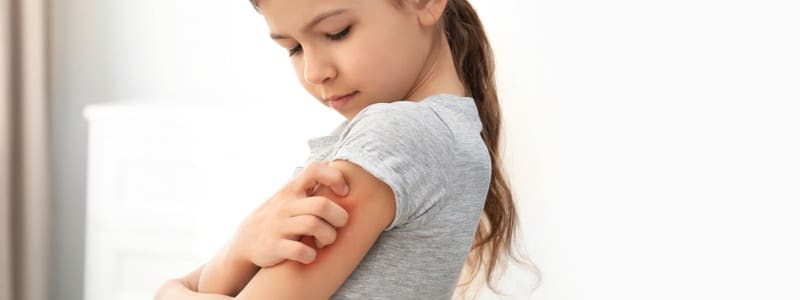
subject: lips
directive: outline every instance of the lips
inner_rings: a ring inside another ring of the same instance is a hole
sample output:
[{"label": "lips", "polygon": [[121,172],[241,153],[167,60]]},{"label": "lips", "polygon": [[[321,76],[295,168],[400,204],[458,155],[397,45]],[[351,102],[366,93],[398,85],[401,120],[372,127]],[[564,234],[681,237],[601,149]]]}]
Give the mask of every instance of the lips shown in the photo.
[{"label": "lips", "polygon": [[326,101],[334,101],[339,100],[346,97],[350,96],[356,93],[358,91],[355,91],[348,94],[342,94],[326,98]]},{"label": "lips", "polygon": [[348,104],[358,93],[358,91],[357,91],[344,95],[334,97],[330,97],[327,105],[336,110],[341,111],[345,108]]}]

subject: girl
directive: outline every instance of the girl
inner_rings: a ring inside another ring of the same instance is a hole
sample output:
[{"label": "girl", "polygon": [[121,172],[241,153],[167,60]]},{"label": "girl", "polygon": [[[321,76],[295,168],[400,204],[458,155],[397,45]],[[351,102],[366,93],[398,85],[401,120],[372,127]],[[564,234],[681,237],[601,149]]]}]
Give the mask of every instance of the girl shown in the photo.
[{"label": "girl", "polygon": [[502,174],[498,150],[501,120],[495,84],[491,49],[477,15],[467,0],[250,0],[269,25],[272,39],[287,50],[299,81],[322,104],[331,107],[347,119],[331,135],[309,140],[311,154],[305,168],[243,222],[233,238],[209,263],[183,278],[166,282],[158,292],[157,299],[226,299],[232,296],[245,299],[447,299],[453,296],[461,274],[461,287],[466,287],[480,274],[491,285],[495,270],[508,258],[514,258],[511,249],[517,218],[510,190]]}]

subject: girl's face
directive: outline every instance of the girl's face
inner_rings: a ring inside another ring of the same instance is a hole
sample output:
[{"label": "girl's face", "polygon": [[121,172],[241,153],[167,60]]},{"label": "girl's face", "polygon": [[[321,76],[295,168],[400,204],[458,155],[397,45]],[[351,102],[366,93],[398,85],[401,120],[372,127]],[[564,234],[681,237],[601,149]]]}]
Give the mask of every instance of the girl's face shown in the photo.
[{"label": "girl's face", "polygon": [[[410,93],[418,89],[424,78],[420,78],[431,51],[433,26],[419,17],[427,12],[414,8],[414,4],[399,6],[392,0],[260,0],[259,7],[270,28],[271,36],[278,44],[286,49],[299,80],[307,91],[323,104],[336,110],[349,120],[365,107],[374,103],[409,99]],[[348,96],[343,101],[332,101],[335,97]]]}]

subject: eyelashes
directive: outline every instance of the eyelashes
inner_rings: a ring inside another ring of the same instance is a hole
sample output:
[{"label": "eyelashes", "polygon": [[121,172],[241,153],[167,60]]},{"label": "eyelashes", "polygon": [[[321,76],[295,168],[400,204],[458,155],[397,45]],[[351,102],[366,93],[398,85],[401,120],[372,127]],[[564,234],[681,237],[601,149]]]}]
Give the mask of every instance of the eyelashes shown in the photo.
[{"label": "eyelashes", "polygon": [[289,56],[293,56],[294,55],[298,52],[302,50],[301,45],[297,44],[299,45],[289,50]]},{"label": "eyelashes", "polygon": [[340,40],[344,38],[349,32],[352,26],[350,26],[352,25],[348,26],[344,29],[338,33],[332,34],[333,35],[327,34],[326,33],[326,37],[327,37],[331,40]]},{"label": "eyelashes", "polygon": [[[351,29],[352,25],[350,25],[341,31],[337,33],[331,34],[325,34],[326,38],[333,41],[338,41],[344,39],[349,33]],[[298,44],[297,46],[289,50],[289,56],[292,56],[298,53],[298,52],[302,51],[302,46]]]}]

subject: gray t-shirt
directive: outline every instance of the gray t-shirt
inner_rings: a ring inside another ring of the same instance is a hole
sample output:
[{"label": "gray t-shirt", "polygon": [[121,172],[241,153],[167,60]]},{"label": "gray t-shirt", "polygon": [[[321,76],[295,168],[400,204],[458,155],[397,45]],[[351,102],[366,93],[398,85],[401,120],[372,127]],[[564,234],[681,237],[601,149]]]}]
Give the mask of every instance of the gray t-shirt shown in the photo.
[{"label": "gray t-shirt", "polygon": [[[404,101],[373,104],[365,108],[352,119],[341,124],[331,135],[310,139],[308,143],[311,153],[305,164],[327,160],[346,160],[358,165],[385,183],[393,190],[397,205],[395,219],[383,232],[358,266],[343,285],[337,291],[331,299],[450,299],[454,291],[480,219],[491,177],[491,159],[480,134],[482,126],[473,98],[439,94],[418,102]],[[297,167],[295,174],[304,168]]]}]

